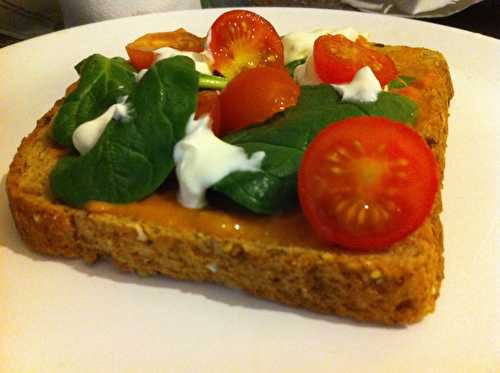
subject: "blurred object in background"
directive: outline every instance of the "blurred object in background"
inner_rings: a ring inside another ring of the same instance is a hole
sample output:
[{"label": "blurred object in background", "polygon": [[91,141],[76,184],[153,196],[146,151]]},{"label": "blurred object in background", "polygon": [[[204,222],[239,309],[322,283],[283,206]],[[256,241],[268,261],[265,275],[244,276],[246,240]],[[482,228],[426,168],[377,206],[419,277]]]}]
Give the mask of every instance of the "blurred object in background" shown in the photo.
[{"label": "blurred object in background", "polygon": [[9,44],[62,28],[63,24],[58,2],[53,0],[0,0],[0,47]]},{"label": "blurred object in background", "polygon": [[201,9],[200,0],[104,0],[59,0],[61,5],[65,26],[69,27],[116,18],[146,14],[187,9]]},{"label": "blurred object in background", "polygon": [[0,47],[20,41],[68,27],[110,19],[136,15],[184,9],[201,9],[200,0],[58,0],[0,0]]},{"label": "blurred object in background", "polygon": [[201,3],[204,8],[219,7],[240,7],[259,6],[292,7],[311,7],[322,8],[345,9],[352,9],[350,6],[342,4],[342,0],[201,0]]},{"label": "blurred object in background", "polygon": [[201,0],[203,7],[227,7],[250,6],[278,6],[301,7],[333,8],[338,9],[356,9],[364,11],[381,13],[422,18],[439,17],[448,16],[464,9],[474,4],[478,3],[483,0],[241,0],[237,1],[231,0]]},{"label": "blurred object in background", "polygon": [[481,0],[400,0],[384,1],[346,0],[342,0],[342,3],[348,4],[361,10],[368,11],[374,11],[386,14],[390,14],[423,18],[442,17],[451,15],[463,10],[470,6],[480,2]]},{"label": "blurred object in background", "polygon": [[[0,0],[0,47],[63,28],[120,17],[183,9],[198,9],[202,6],[206,8],[217,7],[265,6],[315,7],[369,11],[418,18],[423,18],[439,23],[500,38],[500,0],[340,0],[152,0]],[[462,12],[466,8],[476,3],[480,4]],[[455,16],[444,17],[458,12]]]},{"label": "blurred object in background", "polygon": [[433,22],[452,27],[464,29],[500,39],[500,0],[484,0],[475,6],[471,7],[464,11],[449,17],[438,18],[432,19]]}]

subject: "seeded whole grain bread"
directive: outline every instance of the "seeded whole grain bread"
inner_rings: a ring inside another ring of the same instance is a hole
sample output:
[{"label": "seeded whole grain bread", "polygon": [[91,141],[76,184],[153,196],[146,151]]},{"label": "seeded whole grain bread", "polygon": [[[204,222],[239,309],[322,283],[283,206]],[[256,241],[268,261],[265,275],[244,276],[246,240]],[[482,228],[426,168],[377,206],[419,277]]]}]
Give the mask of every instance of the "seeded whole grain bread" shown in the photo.
[{"label": "seeded whole grain bread", "polygon": [[[196,211],[185,209],[176,203],[172,193],[165,191],[143,203],[152,205],[153,213],[143,214],[138,202],[133,209],[103,204],[93,208],[77,209],[66,206],[53,199],[48,184],[48,177],[57,160],[68,152],[50,139],[51,121],[62,102],[57,102],[53,108],[39,120],[36,129],[24,139],[11,165],[7,180],[7,189],[12,215],[20,235],[30,248],[45,254],[82,259],[91,264],[101,257],[110,257],[120,268],[144,275],[161,274],[178,279],[212,282],[244,290],[260,297],[321,313],[333,314],[358,320],[393,325],[402,325],[417,322],[425,315],[433,311],[443,277],[443,235],[439,214],[441,210],[441,195],[437,196],[432,213],[425,223],[412,234],[383,252],[360,254],[318,243],[303,216],[298,212],[291,216],[258,217],[239,212],[234,213],[215,208]],[[443,175],[447,130],[448,108],[453,90],[446,62],[440,53],[420,48],[377,46],[377,49],[393,57],[401,75],[416,77],[417,81],[403,91],[418,103],[420,110],[416,128],[433,150]],[[159,207],[165,207],[169,212],[158,213]],[[168,202],[154,206],[162,197]]]}]

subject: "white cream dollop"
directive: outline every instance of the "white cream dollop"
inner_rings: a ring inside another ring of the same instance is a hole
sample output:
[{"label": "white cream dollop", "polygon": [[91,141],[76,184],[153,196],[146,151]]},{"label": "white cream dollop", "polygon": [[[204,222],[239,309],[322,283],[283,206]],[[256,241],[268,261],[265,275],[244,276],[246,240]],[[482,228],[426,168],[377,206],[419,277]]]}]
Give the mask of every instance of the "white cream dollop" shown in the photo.
[{"label": "white cream dollop", "polygon": [[294,71],[294,80],[300,85],[317,85],[322,83],[321,79],[318,76],[315,69],[314,59],[314,55],[312,53],[307,59],[305,63],[296,67]]},{"label": "white cream dollop", "polygon": [[365,66],[357,71],[352,81],[346,84],[331,84],[342,96],[342,101],[361,102],[373,102],[377,101],[378,95],[382,90],[380,83],[369,66]]},{"label": "white cream dollop", "polygon": [[216,137],[209,126],[211,119],[207,114],[198,120],[194,120],[194,113],[190,118],[186,127],[186,136],[174,146],[174,159],[176,166],[176,172],[179,183],[178,201],[187,208],[203,208],[206,204],[205,193],[208,188],[216,183],[232,172],[237,171],[258,171],[265,156],[263,151],[256,152],[249,158],[243,148],[229,144]]},{"label": "white cream dollop", "polygon": [[[331,84],[342,96],[342,101],[359,102],[376,102],[379,93],[382,89],[380,83],[368,65],[358,70],[350,83],[342,84]],[[297,66],[294,72],[294,80],[300,85],[317,85],[323,83],[317,74],[314,63],[314,57],[312,53],[304,64]]]},{"label": "white cream dollop", "polygon": [[211,74],[210,61],[208,57],[204,54],[195,52],[183,51],[168,47],[163,47],[156,50],[157,56],[155,62],[175,56],[179,55],[184,56],[191,58],[194,62],[196,71],[206,74]]},{"label": "white cream dollop", "polygon": [[136,73],[135,74],[135,78],[136,82],[139,82],[143,78],[146,73],[147,73],[148,69],[142,69]]},{"label": "white cream dollop", "polygon": [[360,35],[365,36],[367,34],[361,34],[352,28],[350,27],[340,29],[317,29],[310,32],[294,32],[286,34],[281,38],[284,48],[284,54],[285,64],[289,63],[289,62],[307,57],[312,54],[314,43],[317,38],[327,34],[336,35],[340,34],[352,41],[355,41]]},{"label": "white cream dollop", "polygon": [[92,149],[102,135],[106,127],[112,119],[119,121],[125,121],[129,120],[128,109],[126,102],[127,96],[120,98],[118,103],[110,106],[105,112],[98,117],[92,120],[83,123],[73,132],[72,139],[73,144],[80,154],[84,155]]}]

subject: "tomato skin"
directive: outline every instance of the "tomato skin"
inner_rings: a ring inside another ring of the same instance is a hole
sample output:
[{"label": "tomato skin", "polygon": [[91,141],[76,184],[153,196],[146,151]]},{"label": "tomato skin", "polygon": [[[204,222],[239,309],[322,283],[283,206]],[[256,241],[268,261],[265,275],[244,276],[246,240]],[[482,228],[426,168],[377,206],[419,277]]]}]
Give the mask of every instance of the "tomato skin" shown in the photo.
[{"label": "tomato skin", "polygon": [[163,32],[146,34],[126,46],[127,53],[134,67],[138,70],[149,68],[154,63],[156,56],[154,50],[164,47],[169,47],[184,51],[199,52],[203,51],[204,39],[192,34],[181,28],[171,32]]},{"label": "tomato skin", "polygon": [[260,123],[274,115],[276,113],[284,110],[289,107],[296,105],[300,92],[300,87],[295,83],[286,70],[282,68],[266,67],[257,67],[257,68],[246,70],[242,72],[232,80],[228,84],[221,94],[222,131],[224,134],[236,131],[248,126]]},{"label": "tomato skin", "polygon": [[221,133],[221,112],[219,94],[217,91],[206,90],[198,92],[197,107],[195,118],[196,119],[200,118],[203,115],[208,114],[212,117],[212,122],[211,126],[212,130],[216,136],[220,137]]},{"label": "tomato skin", "polygon": [[244,69],[254,68],[260,66],[267,66],[282,67],[284,62],[284,56],[283,45],[278,34],[270,22],[259,15],[250,11],[242,10],[233,10],[225,13],[218,17],[211,27],[208,39],[208,48],[212,53],[214,60],[214,69],[227,78],[231,79]]},{"label": "tomato skin", "polygon": [[155,54],[152,50],[150,51],[136,49],[127,45],[126,49],[130,60],[132,64],[135,68],[138,71],[149,68],[153,64],[155,60]]},{"label": "tomato skin", "polygon": [[359,42],[354,43],[342,35],[324,35],[315,40],[314,46],[314,60],[316,72],[322,81],[332,84],[342,84],[351,82],[358,70],[365,66],[369,66],[379,81],[382,87],[397,77],[397,70],[395,65],[391,58],[377,51],[367,48],[364,39]]},{"label": "tomato skin", "polygon": [[298,192],[303,212],[317,234],[327,242],[355,250],[380,250],[407,236],[419,227],[431,212],[434,200],[439,188],[439,168],[432,152],[421,136],[417,132],[405,125],[382,117],[361,116],[349,118],[335,123],[322,130],[311,143],[305,153],[298,175]]}]

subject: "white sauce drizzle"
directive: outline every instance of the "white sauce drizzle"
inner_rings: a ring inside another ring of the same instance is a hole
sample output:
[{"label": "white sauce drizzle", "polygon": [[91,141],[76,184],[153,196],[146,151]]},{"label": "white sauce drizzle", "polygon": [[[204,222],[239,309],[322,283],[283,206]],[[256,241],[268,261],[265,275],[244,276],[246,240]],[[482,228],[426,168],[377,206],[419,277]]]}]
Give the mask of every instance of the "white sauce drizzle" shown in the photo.
[{"label": "white sauce drizzle", "polygon": [[186,136],[176,144],[174,150],[174,159],[176,166],[176,172],[180,187],[178,199],[181,204],[188,208],[203,208],[206,204],[205,193],[208,188],[216,183],[232,172],[237,171],[258,171],[265,156],[263,151],[255,152],[249,159],[243,148],[229,144],[216,137],[210,128],[211,117],[206,115],[195,121],[193,113],[189,119],[186,129]]},{"label": "white sauce drizzle", "polygon": [[211,33],[211,29],[210,29],[205,40],[204,51],[201,52],[202,55],[206,57],[210,66],[212,66],[214,62],[214,57],[212,52],[210,48],[210,45],[212,37]]},{"label": "white sauce drizzle", "polygon": [[[160,60],[165,59],[179,55],[185,56],[190,58],[194,61],[195,65],[195,70],[201,73],[206,74],[212,74],[211,66],[213,63],[213,59],[212,54],[206,51],[206,50],[200,53],[193,52],[183,51],[168,47],[164,47],[156,50],[157,56],[155,62]],[[144,76],[147,73],[148,69],[142,69],[134,75],[138,83]]]},{"label": "white sauce drizzle", "polygon": [[119,99],[117,104],[112,105],[102,114],[98,117],[92,120],[83,123],[73,132],[72,139],[73,144],[80,154],[84,155],[92,149],[98,141],[107,126],[112,119],[125,122],[129,120],[128,109],[126,102],[127,96],[124,96]]},{"label": "white sauce drizzle", "polygon": [[143,78],[146,73],[147,73],[148,69],[141,69],[139,72],[135,73],[135,78],[137,83],[138,82]]},{"label": "white sauce drizzle", "polygon": [[382,90],[380,83],[369,66],[365,66],[357,71],[352,81],[346,84],[331,84],[342,96],[342,101],[361,102],[376,102],[378,95]]},{"label": "white sauce drizzle", "polygon": [[296,67],[294,71],[294,78],[296,82],[300,85],[317,85],[322,83],[316,72],[315,67],[314,60],[314,56],[312,53],[307,59],[305,63]]},{"label": "white sauce drizzle", "polygon": [[[361,102],[376,102],[379,92],[383,90],[378,80],[372,71],[370,67],[366,66],[358,70],[351,82],[346,84],[331,84],[342,96],[342,101]],[[322,83],[321,79],[318,76],[315,69],[313,53],[311,54],[303,65],[297,66],[294,72],[294,78],[297,83],[301,85],[317,85]]]},{"label": "white sauce drizzle", "polygon": [[327,34],[336,35],[340,34],[352,41],[355,41],[360,35],[366,37],[366,34],[361,34],[352,28],[348,27],[343,29],[319,29],[309,32],[293,32],[285,35],[281,38],[284,48],[284,54],[285,64],[289,63],[289,62],[307,57],[312,54],[314,43],[317,38]]},{"label": "white sauce drizzle", "polygon": [[211,74],[211,70],[209,64],[209,60],[204,54],[200,53],[185,51],[180,51],[176,49],[168,47],[164,47],[156,50],[157,56],[155,62],[175,56],[179,55],[184,56],[191,58],[194,62],[196,71],[206,74]]}]

